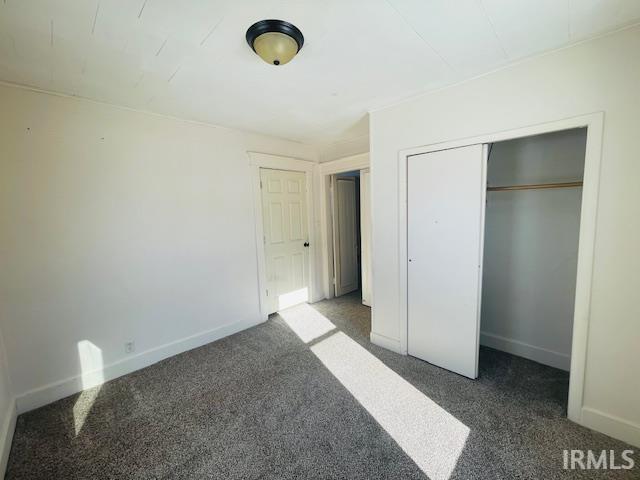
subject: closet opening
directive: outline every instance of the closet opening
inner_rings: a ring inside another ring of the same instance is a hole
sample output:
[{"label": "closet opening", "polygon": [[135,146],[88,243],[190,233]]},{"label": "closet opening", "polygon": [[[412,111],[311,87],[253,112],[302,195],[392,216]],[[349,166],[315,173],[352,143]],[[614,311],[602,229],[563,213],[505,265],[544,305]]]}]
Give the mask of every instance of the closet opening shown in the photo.
[{"label": "closet opening", "polygon": [[583,180],[585,161],[587,128],[573,129],[488,144],[486,177],[487,181],[482,272],[479,375],[487,377],[499,384],[507,371],[510,379],[517,378],[532,395],[544,397],[540,399],[567,408],[577,272]]}]

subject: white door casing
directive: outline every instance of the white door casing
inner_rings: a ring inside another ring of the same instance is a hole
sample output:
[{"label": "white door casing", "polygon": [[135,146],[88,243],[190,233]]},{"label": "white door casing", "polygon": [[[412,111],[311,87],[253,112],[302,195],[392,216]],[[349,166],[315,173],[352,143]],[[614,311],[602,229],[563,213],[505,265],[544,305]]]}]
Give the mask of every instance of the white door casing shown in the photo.
[{"label": "white door casing", "polygon": [[481,144],[440,151],[409,157],[407,170],[408,262],[408,353],[433,364],[471,378],[476,378],[478,373],[479,330],[486,185],[486,150]]},{"label": "white door casing", "polygon": [[[403,354],[407,354],[408,318],[407,186],[407,175],[408,159],[419,154],[478,144],[487,144],[570,129],[587,127],[584,180],[581,211],[576,290],[573,326],[573,333],[567,414],[570,420],[593,429],[608,432],[619,438],[628,438],[627,430],[617,428],[615,423],[606,428],[595,412],[584,404],[584,397],[589,327],[590,322],[595,243],[598,212],[598,202],[604,126],[604,111],[592,113],[520,127],[508,130],[496,131],[482,135],[404,149],[398,153],[399,209],[398,213],[399,263],[399,339],[397,343],[372,330],[371,337],[372,342]],[[375,308],[372,312],[372,328],[376,326],[376,313]]]},{"label": "white door casing", "polygon": [[369,153],[365,153],[318,164],[319,182],[319,213],[320,239],[319,248],[322,255],[322,286],[324,298],[333,298],[335,294],[334,275],[335,268],[333,246],[333,190],[334,176],[338,174],[369,169]]},{"label": "white door casing", "polygon": [[371,306],[372,299],[371,284],[371,273],[371,215],[370,182],[370,169],[365,169],[360,171],[360,199],[361,221],[361,251],[362,297],[362,302],[364,305]]},{"label": "white door casing", "polygon": [[335,278],[335,295],[340,296],[358,289],[359,277],[358,267],[357,222],[356,179],[350,178],[336,177],[335,181],[333,206],[334,210],[334,246]]},{"label": "white door casing", "polygon": [[309,277],[308,266],[309,262],[306,179],[305,173],[292,171],[276,170],[261,168],[260,175],[267,288],[267,298],[268,314],[290,306],[307,301],[309,297]]}]

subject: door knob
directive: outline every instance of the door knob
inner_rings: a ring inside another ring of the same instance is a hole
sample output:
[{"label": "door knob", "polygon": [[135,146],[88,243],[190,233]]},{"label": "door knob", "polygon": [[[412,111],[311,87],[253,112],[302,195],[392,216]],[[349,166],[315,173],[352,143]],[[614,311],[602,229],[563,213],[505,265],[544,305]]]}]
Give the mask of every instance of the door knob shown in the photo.
[{"label": "door knob", "polygon": [[309,247],[310,243],[309,245],[309,242],[305,242],[303,246],[305,247]]}]

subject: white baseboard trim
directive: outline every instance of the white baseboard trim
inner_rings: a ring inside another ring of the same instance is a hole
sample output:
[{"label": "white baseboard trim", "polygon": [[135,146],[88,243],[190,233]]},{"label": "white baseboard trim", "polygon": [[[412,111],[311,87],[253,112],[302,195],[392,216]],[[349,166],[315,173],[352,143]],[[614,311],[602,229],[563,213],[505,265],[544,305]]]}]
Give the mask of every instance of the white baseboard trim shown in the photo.
[{"label": "white baseboard trim", "polygon": [[371,343],[395,352],[398,353],[403,354],[401,349],[399,340],[390,338],[383,335],[377,334],[371,331],[370,335],[370,339]]},{"label": "white baseboard trim", "polygon": [[4,479],[8,462],[10,452],[17,419],[16,402],[12,399],[5,415],[5,420],[1,428],[0,435],[0,479]]},{"label": "white baseboard trim", "polygon": [[640,448],[640,425],[624,419],[600,411],[589,407],[582,407],[582,415],[581,424],[586,427],[600,432]]},{"label": "white baseboard trim", "polygon": [[19,414],[38,408],[79,392],[84,389],[99,385],[103,383],[151,365],[167,358],[204,345],[264,322],[267,318],[261,318],[256,321],[239,322],[228,324],[156,347],[107,365],[103,369],[83,375],[79,375],[46,385],[29,391],[16,397],[16,407]]},{"label": "white baseboard trim", "polygon": [[539,363],[547,365],[567,371],[570,371],[570,355],[557,352],[540,347],[532,345],[516,340],[507,338],[487,332],[481,332],[480,337],[480,344],[489,347],[529,359]]},{"label": "white baseboard trim", "polygon": [[319,292],[311,296],[308,303],[313,304],[323,300],[327,299],[323,292]]}]

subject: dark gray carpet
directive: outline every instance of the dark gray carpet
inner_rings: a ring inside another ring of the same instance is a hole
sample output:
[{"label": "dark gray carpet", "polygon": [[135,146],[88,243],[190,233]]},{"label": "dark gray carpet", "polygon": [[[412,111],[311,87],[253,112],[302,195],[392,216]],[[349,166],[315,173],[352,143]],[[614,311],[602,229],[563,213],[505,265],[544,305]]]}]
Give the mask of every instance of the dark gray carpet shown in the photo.
[{"label": "dark gray carpet", "polygon": [[[84,393],[19,416],[6,479],[189,479],[328,478],[375,479],[427,478],[408,456],[277,315],[264,324],[162,362]],[[410,383],[469,427],[471,431],[451,478],[468,479],[640,478],[640,470],[594,471],[562,471],[562,449],[613,449],[619,452],[630,446],[569,422],[566,418],[567,373],[489,349],[481,350],[481,378],[474,382],[413,358],[401,356],[369,344],[370,313],[356,294],[313,305],[339,328]],[[84,424],[77,434],[76,419],[85,417]]]}]

